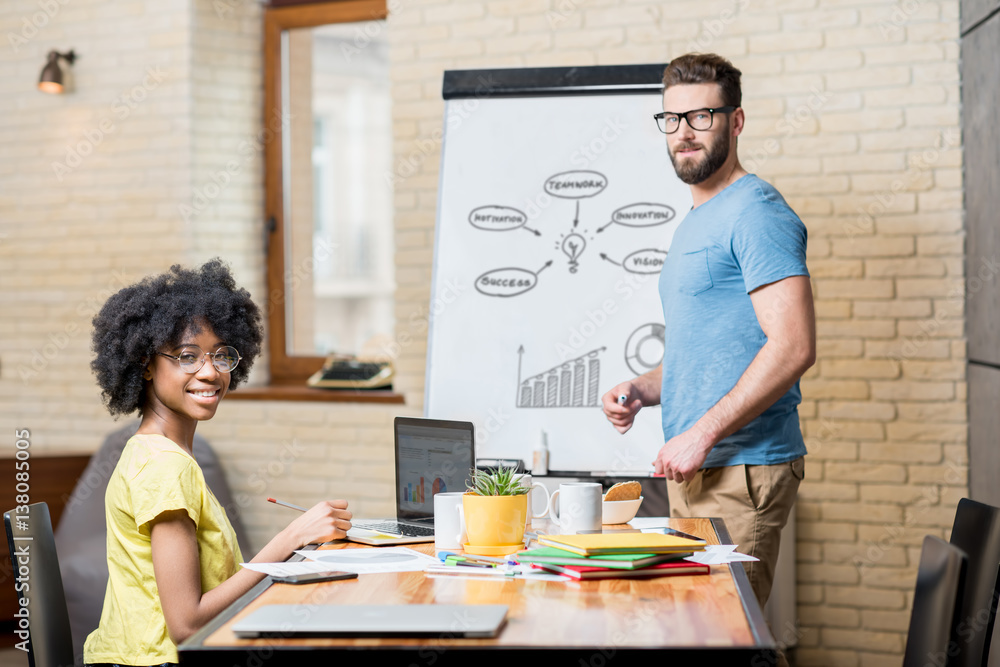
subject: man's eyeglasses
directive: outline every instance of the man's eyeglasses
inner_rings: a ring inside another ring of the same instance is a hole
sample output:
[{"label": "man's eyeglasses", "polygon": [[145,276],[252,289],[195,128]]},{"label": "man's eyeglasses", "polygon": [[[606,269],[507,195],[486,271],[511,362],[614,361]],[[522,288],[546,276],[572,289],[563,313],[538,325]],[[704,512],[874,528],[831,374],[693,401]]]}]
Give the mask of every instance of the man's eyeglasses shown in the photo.
[{"label": "man's eyeglasses", "polygon": [[653,116],[660,131],[666,134],[671,134],[677,131],[681,123],[681,119],[685,119],[693,130],[702,131],[709,130],[712,126],[715,113],[729,113],[739,107],[733,106],[724,106],[717,108],[705,108],[693,110],[682,113],[666,112],[657,113]]},{"label": "man's eyeglasses", "polygon": [[199,346],[183,346],[176,356],[160,352],[157,354],[177,361],[182,371],[191,374],[198,372],[204,365],[206,359],[210,357],[214,367],[221,372],[230,372],[236,368],[241,358],[236,349],[230,346],[219,347],[215,352],[203,352]]}]

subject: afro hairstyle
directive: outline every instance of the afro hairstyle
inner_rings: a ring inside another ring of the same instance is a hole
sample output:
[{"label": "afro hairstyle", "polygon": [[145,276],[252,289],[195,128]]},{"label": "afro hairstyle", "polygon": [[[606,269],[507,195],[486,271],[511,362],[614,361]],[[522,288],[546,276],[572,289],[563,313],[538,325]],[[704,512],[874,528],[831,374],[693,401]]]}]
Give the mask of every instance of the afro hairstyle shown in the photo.
[{"label": "afro hairstyle", "polygon": [[263,336],[260,311],[247,290],[237,286],[227,265],[215,257],[196,270],[184,269],[176,264],[163,274],[147,277],[138,283],[124,288],[109,298],[93,320],[94,330],[92,342],[95,357],[91,364],[108,410],[114,416],[127,415],[143,409],[146,398],[144,372],[149,362],[160,349],[177,345],[188,331],[200,332],[207,324],[221,340],[237,349],[243,360],[231,373],[230,389],[234,389],[244,382],[256,357],[260,353]]}]

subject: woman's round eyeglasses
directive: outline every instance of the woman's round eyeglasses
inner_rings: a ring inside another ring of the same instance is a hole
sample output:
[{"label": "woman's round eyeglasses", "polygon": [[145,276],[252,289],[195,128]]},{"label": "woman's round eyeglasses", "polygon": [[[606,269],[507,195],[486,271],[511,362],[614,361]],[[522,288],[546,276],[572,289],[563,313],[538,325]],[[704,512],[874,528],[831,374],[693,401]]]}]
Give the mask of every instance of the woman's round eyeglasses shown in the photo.
[{"label": "woman's round eyeglasses", "polygon": [[199,346],[183,346],[176,356],[160,352],[156,354],[175,360],[179,365],[181,370],[190,374],[196,373],[204,366],[206,359],[210,358],[214,367],[221,372],[230,372],[235,369],[242,358],[234,347],[228,346],[221,346],[213,352],[203,352]]}]

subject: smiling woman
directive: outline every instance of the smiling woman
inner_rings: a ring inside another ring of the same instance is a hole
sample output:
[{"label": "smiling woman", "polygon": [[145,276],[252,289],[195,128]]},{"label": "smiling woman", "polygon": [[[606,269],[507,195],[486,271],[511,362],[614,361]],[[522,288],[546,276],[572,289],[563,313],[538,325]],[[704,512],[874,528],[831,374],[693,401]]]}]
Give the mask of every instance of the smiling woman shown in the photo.
[{"label": "smiling woman", "polygon": [[[245,381],[262,344],[261,318],[260,311],[245,289],[239,288],[221,260],[214,259],[195,271],[175,266],[164,274],[149,277],[114,294],[94,319],[93,349],[96,355],[92,365],[108,409],[114,415],[127,415],[143,409],[147,398],[145,383],[151,364],[158,353],[176,351],[186,333],[198,334],[204,325],[243,355],[242,362],[229,373],[229,389],[234,389]],[[204,348],[215,351],[218,346]]]},{"label": "smiling woman", "polygon": [[[261,314],[247,291],[237,286],[225,264],[216,258],[194,271],[175,266],[162,275],[150,277],[113,295],[94,319],[94,369],[109,411],[114,414],[141,413],[140,428],[128,442],[109,481],[106,496],[109,578],[99,627],[85,641],[84,658],[86,664],[160,665],[178,662],[176,646],[258,582],[263,575],[239,567],[243,559],[232,526],[191,453],[197,423],[213,418],[227,392],[244,380],[262,345]],[[286,559],[305,544],[343,538],[351,525],[346,500],[323,501],[305,512],[267,544],[252,561],[272,562]]]}]

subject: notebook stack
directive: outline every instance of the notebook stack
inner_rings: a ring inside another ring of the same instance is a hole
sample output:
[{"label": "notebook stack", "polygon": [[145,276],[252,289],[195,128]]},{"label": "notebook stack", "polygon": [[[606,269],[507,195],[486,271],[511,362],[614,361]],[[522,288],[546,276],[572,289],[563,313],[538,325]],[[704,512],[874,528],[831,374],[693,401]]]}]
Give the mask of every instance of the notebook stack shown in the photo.
[{"label": "notebook stack", "polygon": [[634,578],[709,573],[709,566],[684,560],[694,552],[704,550],[705,542],[655,533],[630,533],[620,533],[538,536],[541,547],[517,553],[514,558],[533,567],[579,579]]}]

